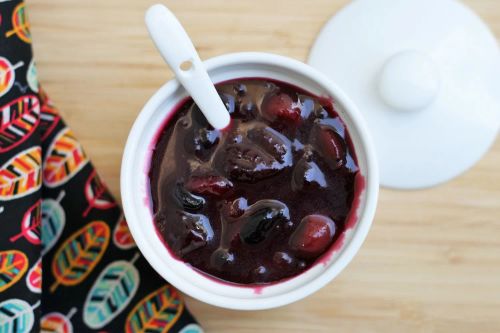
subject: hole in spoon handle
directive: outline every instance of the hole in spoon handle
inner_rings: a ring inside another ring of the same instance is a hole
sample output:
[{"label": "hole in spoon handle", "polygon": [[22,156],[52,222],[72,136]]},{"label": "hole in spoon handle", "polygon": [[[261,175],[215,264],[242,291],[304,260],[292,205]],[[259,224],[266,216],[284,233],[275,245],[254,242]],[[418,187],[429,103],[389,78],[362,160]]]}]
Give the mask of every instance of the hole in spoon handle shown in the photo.
[{"label": "hole in spoon handle", "polygon": [[217,129],[224,129],[229,125],[230,121],[229,113],[217,92],[191,40],[182,26],[173,13],[164,6],[159,4],[151,6],[146,13],[145,19],[147,27],[151,37],[163,58],[175,73],[177,78],[196,103],[210,124]]},{"label": "hole in spoon handle", "polygon": [[193,67],[193,62],[191,60],[187,60],[187,61],[182,62],[179,67],[182,71],[186,72],[192,69]]}]

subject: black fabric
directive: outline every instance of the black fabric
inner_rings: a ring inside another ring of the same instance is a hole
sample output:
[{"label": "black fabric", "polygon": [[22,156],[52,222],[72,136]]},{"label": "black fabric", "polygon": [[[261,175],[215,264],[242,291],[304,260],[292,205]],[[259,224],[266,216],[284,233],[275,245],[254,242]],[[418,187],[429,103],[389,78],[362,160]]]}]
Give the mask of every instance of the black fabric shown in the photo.
[{"label": "black fabric", "polygon": [[83,149],[52,103],[39,86],[35,66],[32,60],[31,39],[24,3],[20,1],[0,2],[0,279],[0,332],[140,332],[173,332],[194,333],[202,331],[185,307],[180,295],[155,272],[141,255],[134,243],[120,209],[93,167]]}]

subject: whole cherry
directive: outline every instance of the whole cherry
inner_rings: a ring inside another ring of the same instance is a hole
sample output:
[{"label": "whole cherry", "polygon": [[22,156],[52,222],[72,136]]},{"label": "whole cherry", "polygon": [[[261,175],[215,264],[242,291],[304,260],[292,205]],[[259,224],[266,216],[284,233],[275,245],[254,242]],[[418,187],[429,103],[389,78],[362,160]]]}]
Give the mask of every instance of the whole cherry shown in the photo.
[{"label": "whole cherry", "polygon": [[308,215],[302,219],[299,225],[295,231],[291,236],[289,242],[290,248],[295,252],[297,256],[304,258],[312,258],[321,254],[330,246],[336,231],[336,226],[334,221],[328,217],[323,215]]},{"label": "whole cherry", "polygon": [[299,105],[294,101],[290,95],[282,92],[272,94],[265,97],[262,103],[261,107],[261,111],[264,117],[271,121],[279,119],[291,122],[297,124],[301,119],[301,110]]}]

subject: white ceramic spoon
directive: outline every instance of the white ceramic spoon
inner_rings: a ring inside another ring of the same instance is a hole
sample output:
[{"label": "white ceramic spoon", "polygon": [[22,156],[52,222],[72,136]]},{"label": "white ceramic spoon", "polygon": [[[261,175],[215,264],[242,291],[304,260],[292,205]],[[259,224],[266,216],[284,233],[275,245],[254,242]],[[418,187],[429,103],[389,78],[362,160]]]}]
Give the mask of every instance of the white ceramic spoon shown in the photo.
[{"label": "white ceramic spoon", "polygon": [[229,125],[230,121],[230,116],[224,104],[218,94],[197,52],[185,30],[175,16],[163,5],[157,4],[150,7],[146,13],[145,18],[146,24],[151,37],[163,58],[173,71],[179,81],[187,91],[201,110],[208,121],[215,129],[223,129]]}]

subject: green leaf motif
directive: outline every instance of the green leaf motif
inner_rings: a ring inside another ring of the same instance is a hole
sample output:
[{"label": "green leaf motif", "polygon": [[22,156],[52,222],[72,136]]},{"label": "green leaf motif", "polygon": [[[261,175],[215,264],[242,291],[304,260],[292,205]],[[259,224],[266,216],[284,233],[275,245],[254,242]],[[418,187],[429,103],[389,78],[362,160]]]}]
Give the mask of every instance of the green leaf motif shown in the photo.
[{"label": "green leaf motif", "polygon": [[123,261],[115,261],[108,265],[101,273],[88,294],[84,307],[84,311],[83,318],[86,325],[93,329],[99,329],[103,327],[120,314],[129,303],[137,291],[140,279],[138,271],[133,265],[138,256],[137,254],[131,262]]},{"label": "green leaf motif", "polygon": [[11,299],[0,303],[0,333],[20,333],[31,332],[34,322],[34,314],[33,309],[39,306],[40,301],[33,306],[32,306],[23,300],[19,299]]}]

